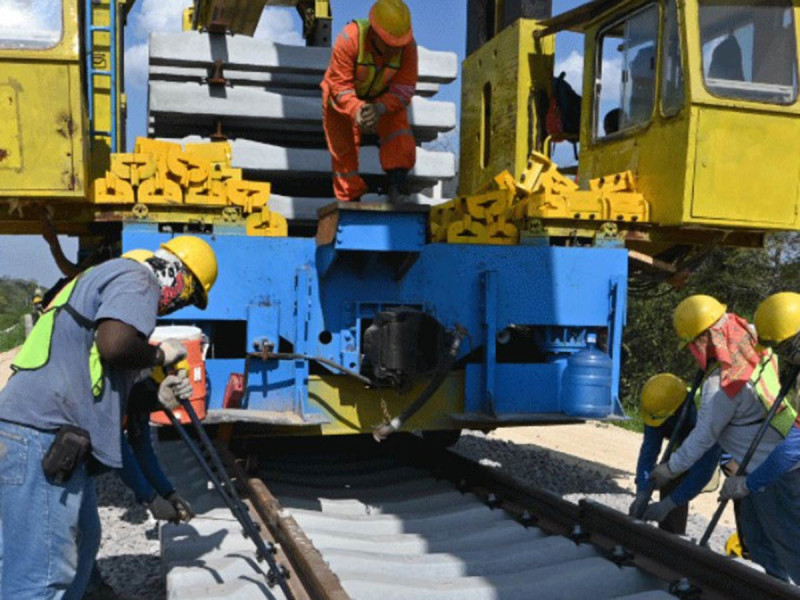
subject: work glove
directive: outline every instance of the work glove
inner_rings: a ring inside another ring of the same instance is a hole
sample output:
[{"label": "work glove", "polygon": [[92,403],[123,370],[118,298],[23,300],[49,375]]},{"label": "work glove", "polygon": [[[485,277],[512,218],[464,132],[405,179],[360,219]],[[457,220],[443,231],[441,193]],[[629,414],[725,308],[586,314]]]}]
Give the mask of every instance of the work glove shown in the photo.
[{"label": "work glove", "polygon": [[181,370],[176,374],[168,375],[160,384],[158,390],[158,401],[165,407],[171,410],[178,408],[181,400],[189,400],[192,396],[192,390],[191,383],[185,370]]},{"label": "work glove", "polygon": [[720,499],[725,500],[735,500],[743,498],[749,494],[749,490],[746,483],[746,476],[734,476],[726,478],[720,493]]},{"label": "work glove", "polygon": [[179,519],[179,514],[175,507],[166,499],[156,495],[154,499],[146,504],[147,507],[154,518],[158,520],[168,521],[177,523]]},{"label": "work glove", "polygon": [[629,516],[636,518],[640,518],[639,515],[642,514],[644,508],[647,504],[649,500],[647,493],[643,490],[638,491],[635,498],[631,504],[628,511]]},{"label": "work glove", "polygon": [[643,515],[642,520],[647,521],[656,521],[660,523],[665,520],[670,513],[677,507],[677,504],[673,501],[671,497],[667,497],[666,499],[650,504]]},{"label": "work glove", "polygon": [[187,352],[185,347],[179,340],[173,339],[167,339],[160,343],[158,346],[163,354],[163,361],[160,366],[168,367],[178,362],[187,356]]},{"label": "work glove", "polygon": [[166,497],[177,513],[179,521],[188,522],[196,515],[193,512],[189,503],[175,492],[174,492]]},{"label": "work glove", "polygon": [[671,471],[667,462],[658,465],[652,470],[649,476],[657,488],[662,488],[670,481],[680,475]]}]

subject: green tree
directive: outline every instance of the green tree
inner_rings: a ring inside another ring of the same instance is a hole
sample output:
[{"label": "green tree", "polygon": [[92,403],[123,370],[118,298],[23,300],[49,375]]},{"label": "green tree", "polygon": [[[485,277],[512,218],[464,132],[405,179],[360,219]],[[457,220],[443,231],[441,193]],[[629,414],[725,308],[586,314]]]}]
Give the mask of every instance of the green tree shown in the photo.
[{"label": "green tree", "polygon": [[19,345],[24,341],[25,335],[23,323],[23,315],[32,311],[32,299],[37,286],[36,282],[5,278],[0,278],[0,351],[4,351]]}]

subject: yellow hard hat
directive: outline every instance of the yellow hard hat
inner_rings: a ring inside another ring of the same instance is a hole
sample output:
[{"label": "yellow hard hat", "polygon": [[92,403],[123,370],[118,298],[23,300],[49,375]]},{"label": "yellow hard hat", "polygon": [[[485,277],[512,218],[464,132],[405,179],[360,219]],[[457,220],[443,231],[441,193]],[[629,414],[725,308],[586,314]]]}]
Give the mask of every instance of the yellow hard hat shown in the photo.
[{"label": "yellow hard hat", "polygon": [[726,313],[727,307],[709,295],[693,295],[680,302],[673,312],[673,324],[680,341],[681,348],[692,341],[715,323]]},{"label": "yellow hard hat", "polygon": [[154,254],[152,251],[144,249],[133,249],[122,254],[122,258],[130,259],[142,263],[148,259],[154,256]]},{"label": "yellow hard hat", "polygon": [[760,345],[776,345],[796,335],[800,329],[800,294],[792,292],[780,292],[770,296],[759,305],[755,313],[754,322],[757,331]]},{"label": "yellow hard hat", "polygon": [[178,257],[197,280],[202,290],[200,303],[198,307],[202,309],[207,308],[208,294],[216,281],[218,272],[217,260],[214,251],[208,243],[195,236],[184,235],[175,237],[161,245],[161,248],[170,252]]},{"label": "yellow hard hat", "polygon": [[413,35],[410,11],[403,0],[377,0],[370,10],[369,19],[372,28],[387,45],[395,47],[401,47],[410,43],[413,39]]},{"label": "yellow hard hat", "polygon": [[641,393],[640,414],[645,424],[654,427],[658,427],[674,414],[685,398],[687,393],[686,384],[680,377],[669,373],[663,373],[652,376],[644,385]]}]

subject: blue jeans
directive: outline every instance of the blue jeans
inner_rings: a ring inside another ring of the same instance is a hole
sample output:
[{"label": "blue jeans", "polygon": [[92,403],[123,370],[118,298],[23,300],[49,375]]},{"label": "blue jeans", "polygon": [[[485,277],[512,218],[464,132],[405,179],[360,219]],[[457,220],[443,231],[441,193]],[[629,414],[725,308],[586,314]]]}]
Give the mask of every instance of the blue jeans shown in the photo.
[{"label": "blue jeans", "polygon": [[800,583],[800,470],[794,470],[781,475],[775,482],[759,492],[752,492],[740,501],[741,521],[744,538],[754,561],[763,566],[769,574],[784,580],[790,577],[796,583]]},{"label": "blue jeans", "polygon": [[42,470],[41,460],[55,437],[54,433],[44,432],[31,428],[0,421],[0,544],[0,598],[19,600],[63,600],[68,592],[71,598],[81,598],[83,591],[71,587],[78,568],[78,555],[81,542],[89,543],[89,536],[82,536],[80,530],[81,513],[91,515],[92,505],[96,514],[96,499],[92,477],[88,475],[85,464],[81,464],[66,483],[59,485],[48,481]]}]

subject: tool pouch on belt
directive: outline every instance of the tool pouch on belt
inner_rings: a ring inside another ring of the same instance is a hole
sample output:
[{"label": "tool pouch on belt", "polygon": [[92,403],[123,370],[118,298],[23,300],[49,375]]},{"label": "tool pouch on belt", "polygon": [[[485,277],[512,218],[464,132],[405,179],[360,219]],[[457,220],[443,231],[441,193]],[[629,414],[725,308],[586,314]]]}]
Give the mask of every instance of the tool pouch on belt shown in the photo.
[{"label": "tool pouch on belt", "polygon": [[91,447],[90,436],[85,430],[72,426],[62,426],[58,431],[53,442],[42,460],[42,466],[44,474],[58,484],[68,481],[82,460],[87,457]]}]

